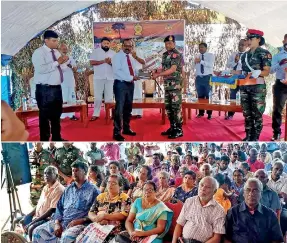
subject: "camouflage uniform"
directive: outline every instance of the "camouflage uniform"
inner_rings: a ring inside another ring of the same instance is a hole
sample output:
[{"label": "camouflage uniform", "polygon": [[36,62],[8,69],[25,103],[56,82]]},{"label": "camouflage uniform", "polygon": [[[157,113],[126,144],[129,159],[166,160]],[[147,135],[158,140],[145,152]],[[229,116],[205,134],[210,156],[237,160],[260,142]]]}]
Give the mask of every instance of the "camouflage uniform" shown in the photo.
[{"label": "camouflage uniform", "polygon": [[[240,86],[241,104],[243,110],[243,114],[245,118],[245,122],[246,140],[253,141],[258,141],[263,125],[263,121],[262,116],[265,110],[266,104],[265,98],[266,96],[266,84],[257,84],[255,85],[246,85]],[[271,61],[272,57],[270,52],[260,47],[258,47],[253,54],[249,51],[243,54],[241,58],[242,68],[243,74],[246,74],[252,71],[246,66],[245,57],[247,54],[247,59],[250,66],[255,70],[263,70],[263,66],[271,66]]]},{"label": "camouflage uniform", "polygon": [[[57,149],[55,155],[55,159],[59,169],[62,173],[69,177],[73,176],[72,175],[72,169],[71,167],[72,163],[78,159],[83,159],[82,157],[82,153],[79,149],[72,145],[67,148],[63,146],[63,147]],[[60,181],[63,185],[67,185],[66,184],[62,177],[60,177]]]},{"label": "camouflage uniform", "polygon": [[46,167],[53,164],[54,160],[49,151],[42,149],[40,153],[35,150],[32,151],[29,156],[29,159],[31,166],[32,182],[30,186],[30,202],[32,206],[36,206],[40,197],[42,190],[45,185],[44,176],[44,171]]},{"label": "camouflage uniform", "polygon": [[87,161],[88,160],[90,165],[96,165],[102,173],[103,172],[105,171],[105,165],[101,165],[97,164],[97,160],[102,160],[105,156],[104,152],[100,149],[99,148],[95,148],[95,149],[92,150],[92,149],[88,151],[85,155],[87,157]]},{"label": "camouflage uniform", "polygon": [[182,112],[181,108],[182,102],[182,79],[181,75],[182,69],[182,60],[183,58],[181,53],[178,50],[174,49],[171,51],[167,51],[163,53],[162,61],[162,65],[163,71],[170,69],[174,64],[178,67],[175,72],[168,76],[164,76],[165,101],[165,107],[170,123],[170,127],[171,133],[168,138],[173,138],[175,133],[180,133],[182,137]]}]

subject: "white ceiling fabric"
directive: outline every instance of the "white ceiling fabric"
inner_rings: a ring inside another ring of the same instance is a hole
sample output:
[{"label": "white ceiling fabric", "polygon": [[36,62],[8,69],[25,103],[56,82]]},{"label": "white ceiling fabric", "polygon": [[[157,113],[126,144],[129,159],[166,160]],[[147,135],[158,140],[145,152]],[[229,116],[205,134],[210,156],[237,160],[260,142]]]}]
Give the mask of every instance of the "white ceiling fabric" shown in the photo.
[{"label": "white ceiling fabric", "polygon": [[[57,21],[62,19],[74,12],[101,1],[96,1],[2,1],[1,4],[1,54],[14,55],[30,40],[36,35]],[[287,1],[191,1],[199,3],[206,7],[219,12],[226,16],[231,18],[245,25],[249,28],[261,29],[265,34],[265,39],[274,46],[281,46],[283,37],[287,30],[286,26],[287,20]]]}]

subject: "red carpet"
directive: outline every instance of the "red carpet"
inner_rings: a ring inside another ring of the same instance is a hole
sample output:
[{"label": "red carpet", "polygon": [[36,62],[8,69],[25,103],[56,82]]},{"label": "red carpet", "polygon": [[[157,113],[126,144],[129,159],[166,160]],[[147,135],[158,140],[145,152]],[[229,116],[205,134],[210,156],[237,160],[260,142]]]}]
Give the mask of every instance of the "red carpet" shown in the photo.
[{"label": "red carpet", "polygon": [[[140,119],[135,119],[131,121],[131,128],[138,133],[136,137],[126,136],[126,141],[207,141],[239,141],[245,137],[244,126],[244,119],[242,113],[236,113],[233,119],[228,121],[224,120],[224,112],[222,112],[220,117],[217,111],[213,112],[213,119],[209,121],[206,117],[197,119],[195,116],[195,110],[193,110],[192,115],[193,119],[188,120],[187,124],[183,126],[184,136],[174,140],[170,140],[166,137],[160,135],[161,132],[169,127],[168,118],[165,125],[161,125],[161,114],[159,113],[159,109],[144,109],[144,116]],[[61,122],[62,128],[62,137],[67,140],[72,141],[112,141],[113,121],[108,125],[105,124],[104,113],[102,110],[100,119],[93,122],[89,122],[88,127],[84,128],[82,123],[78,121],[65,120]],[[272,136],[272,121],[271,117],[264,115],[264,127],[259,141],[269,141]],[[30,134],[29,141],[39,141],[38,117],[28,120],[29,127],[28,130]],[[92,114],[93,108],[89,108],[89,118]],[[282,133],[285,133],[284,125],[282,125]],[[79,113],[75,115],[79,117]]]}]

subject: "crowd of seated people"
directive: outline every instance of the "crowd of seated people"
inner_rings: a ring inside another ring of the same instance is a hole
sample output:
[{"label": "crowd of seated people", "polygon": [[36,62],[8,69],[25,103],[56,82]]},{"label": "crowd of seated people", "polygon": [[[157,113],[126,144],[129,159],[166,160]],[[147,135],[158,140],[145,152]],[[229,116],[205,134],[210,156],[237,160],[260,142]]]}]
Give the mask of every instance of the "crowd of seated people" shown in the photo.
[{"label": "crowd of seated people", "polygon": [[[153,237],[152,243],[205,242],[210,243],[233,242],[237,243],[248,242],[286,242],[287,216],[287,152],[285,143],[280,144],[277,150],[272,150],[265,144],[242,143],[219,147],[212,144],[202,144],[189,147],[187,151],[182,152],[182,144],[175,143],[163,153],[158,152],[153,154],[151,165],[143,163],[129,163],[122,160],[108,162],[104,171],[99,170],[96,165],[90,165],[84,160],[78,160],[71,165],[73,182],[64,189],[58,181],[58,173],[56,168],[52,166],[47,167],[45,171],[45,180],[47,184],[35,210],[20,220],[32,242],[94,242],[95,227],[110,225],[114,226],[102,242],[139,242],[148,237]],[[174,224],[174,229],[170,233],[170,226]],[[139,156],[134,156],[134,160],[139,160]],[[145,155],[139,155],[143,160]]]}]

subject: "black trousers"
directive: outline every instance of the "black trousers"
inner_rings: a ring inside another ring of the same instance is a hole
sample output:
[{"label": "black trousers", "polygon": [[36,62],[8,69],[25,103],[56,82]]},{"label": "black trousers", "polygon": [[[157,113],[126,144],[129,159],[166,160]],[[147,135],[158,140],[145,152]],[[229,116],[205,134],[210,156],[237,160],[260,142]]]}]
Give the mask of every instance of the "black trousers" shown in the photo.
[{"label": "black trousers", "polygon": [[[206,75],[204,76],[196,76],[195,85],[198,94],[198,98],[203,98],[208,99],[209,97],[209,92],[211,88],[210,84],[209,83],[211,75]],[[199,110],[199,115],[204,115],[204,110]],[[207,113],[209,115],[213,114],[212,113],[212,110],[208,110]]]},{"label": "black trousers", "polygon": [[285,103],[287,99],[287,87],[286,85],[281,83],[280,80],[276,80],[275,84],[273,86],[273,106],[272,121],[272,125],[273,131],[275,135],[281,134],[282,115],[282,111],[284,107]]},{"label": "black trousers", "polygon": [[49,141],[50,137],[50,134],[52,134],[52,141],[61,141],[61,134],[60,117],[62,113],[62,108],[63,102],[61,85],[48,85],[36,84],[36,97],[37,103],[39,110],[39,119],[40,137],[40,141]]},{"label": "black trousers", "polygon": [[133,98],[134,90],[134,83],[117,80],[115,80],[114,83],[113,89],[115,97],[116,104],[115,104],[114,125],[114,134],[120,134],[122,129],[122,127],[125,131],[130,129],[130,120],[132,109]]}]

